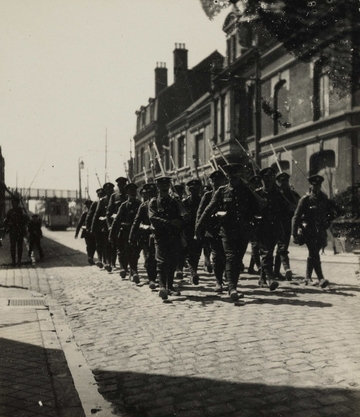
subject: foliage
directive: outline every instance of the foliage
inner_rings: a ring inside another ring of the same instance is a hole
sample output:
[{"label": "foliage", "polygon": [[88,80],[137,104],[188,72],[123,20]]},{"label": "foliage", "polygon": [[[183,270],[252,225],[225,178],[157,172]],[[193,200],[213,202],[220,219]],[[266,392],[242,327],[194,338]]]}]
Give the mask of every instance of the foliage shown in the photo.
[{"label": "foliage", "polygon": [[[227,1],[213,0],[200,0],[206,14],[211,19],[223,9],[235,3],[239,11],[245,16],[256,15],[272,36],[282,43],[289,52],[304,61],[310,61],[314,56],[321,57],[328,67],[333,82],[345,95],[350,88],[357,89],[359,85],[360,60],[359,56],[360,30],[360,5],[359,0],[270,0],[231,0]],[[256,20],[249,20],[256,26]]]}]

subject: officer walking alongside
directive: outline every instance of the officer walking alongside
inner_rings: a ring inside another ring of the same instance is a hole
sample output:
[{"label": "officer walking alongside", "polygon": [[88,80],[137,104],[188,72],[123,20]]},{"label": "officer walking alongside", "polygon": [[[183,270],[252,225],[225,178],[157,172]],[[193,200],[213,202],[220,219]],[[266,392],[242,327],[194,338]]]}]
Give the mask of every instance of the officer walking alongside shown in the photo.
[{"label": "officer walking alongside", "polygon": [[254,214],[259,208],[258,200],[252,191],[247,187],[242,179],[243,166],[240,164],[227,164],[223,168],[229,179],[229,183],[219,188],[214,194],[210,203],[205,209],[198,222],[196,228],[196,234],[201,238],[207,223],[215,212],[219,211],[223,211],[223,216],[221,220],[220,233],[225,254],[226,260],[226,276],[229,287],[229,294],[231,301],[236,301],[244,295],[236,290],[242,266],[243,257],[245,253],[251,234],[251,221]]},{"label": "officer walking alongside", "polygon": [[320,254],[321,247],[326,246],[327,233],[325,232],[333,220],[341,214],[340,208],[321,191],[321,185],[324,179],[321,175],[313,175],[308,178],[310,186],[310,191],[300,199],[293,218],[292,227],[292,232],[294,243],[301,244],[305,243],[308,249],[308,254],[306,270],[305,285],[311,280],[312,271],[314,270],[318,278],[320,287],[324,288],[330,284],[328,280],[324,278],[321,265]]}]

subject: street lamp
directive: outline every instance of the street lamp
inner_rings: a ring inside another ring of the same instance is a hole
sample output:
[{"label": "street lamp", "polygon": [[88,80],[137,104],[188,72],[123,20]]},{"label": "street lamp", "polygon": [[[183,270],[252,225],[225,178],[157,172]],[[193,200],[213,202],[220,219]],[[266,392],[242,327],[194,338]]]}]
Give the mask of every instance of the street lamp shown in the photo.
[{"label": "street lamp", "polygon": [[81,203],[82,198],[82,194],[81,179],[81,170],[84,169],[84,162],[82,161],[82,157],[79,157],[78,159],[78,163],[79,181],[79,199]]}]

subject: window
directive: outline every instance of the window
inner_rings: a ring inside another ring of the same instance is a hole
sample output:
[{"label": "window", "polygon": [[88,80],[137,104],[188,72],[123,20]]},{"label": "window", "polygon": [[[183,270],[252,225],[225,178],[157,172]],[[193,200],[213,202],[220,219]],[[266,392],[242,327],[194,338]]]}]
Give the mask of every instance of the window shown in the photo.
[{"label": "window", "polygon": [[246,125],[247,137],[255,135],[254,134],[254,104],[255,88],[254,84],[252,84],[248,86],[247,95],[247,107],[246,111],[247,115],[246,120]]},{"label": "window", "polygon": [[286,80],[283,79],[278,82],[277,83],[274,88],[274,92],[273,107],[274,111],[273,120],[274,118],[273,125],[273,134],[276,135],[279,133],[279,120],[281,119],[282,115],[280,111],[279,112],[280,104],[279,96],[282,88],[286,83]]},{"label": "window", "polygon": [[199,165],[203,165],[205,161],[205,148],[204,133],[202,132],[198,134],[195,137],[196,155]]},{"label": "window", "polygon": [[320,118],[329,116],[329,106],[330,102],[329,99],[330,83],[329,72],[329,68],[321,58],[314,64],[314,83],[313,106],[313,115],[314,121],[319,120]]},{"label": "window", "polygon": [[313,175],[317,174],[321,171],[329,167],[330,168],[335,168],[335,152],[331,150],[324,150],[326,151],[321,151],[314,154],[310,157],[310,176]]},{"label": "window", "polygon": [[178,168],[184,167],[186,164],[185,144],[185,136],[184,138],[183,136],[178,138]]},{"label": "window", "polygon": [[219,100],[215,100],[214,103],[214,138],[213,138],[215,145],[218,141],[218,137],[219,113]]},{"label": "window", "polygon": [[234,34],[231,38],[231,43],[232,61],[235,61],[236,57],[236,37]]},{"label": "window", "polygon": [[221,96],[220,107],[220,121],[219,125],[220,129],[219,136],[220,142],[223,142],[225,139],[225,124],[226,104],[226,96],[224,95]]},{"label": "window", "polygon": [[142,171],[145,166],[145,160],[144,149],[143,146],[140,150],[140,165],[139,170],[141,170]]}]

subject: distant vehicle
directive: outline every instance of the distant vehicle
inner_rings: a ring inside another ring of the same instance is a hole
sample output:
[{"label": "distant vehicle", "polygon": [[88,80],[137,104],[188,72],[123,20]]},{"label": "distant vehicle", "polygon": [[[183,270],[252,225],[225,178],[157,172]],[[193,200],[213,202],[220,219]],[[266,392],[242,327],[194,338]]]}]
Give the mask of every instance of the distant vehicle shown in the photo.
[{"label": "distant vehicle", "polygon": [[65,199],[55,197],[48,200],[46,204],[45,212],[44,216],[45,226],[51,230],[66,230],[69,225],[69,208],[68,201]]}]

